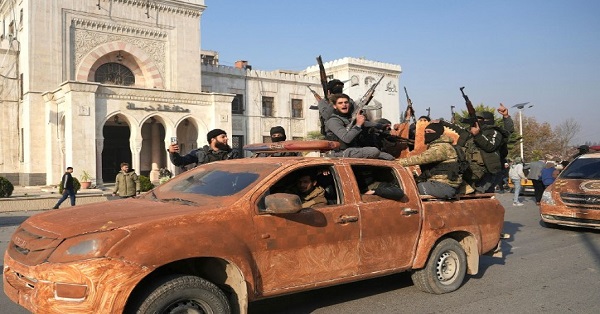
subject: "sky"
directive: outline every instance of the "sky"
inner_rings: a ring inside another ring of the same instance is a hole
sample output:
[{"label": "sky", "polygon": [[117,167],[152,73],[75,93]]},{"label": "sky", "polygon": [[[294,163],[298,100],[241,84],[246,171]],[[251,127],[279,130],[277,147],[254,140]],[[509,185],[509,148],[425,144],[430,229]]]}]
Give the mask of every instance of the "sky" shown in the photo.
[{"label": "sky", "polygon": [[[399,86],[407,88],[417,115],[424,115],[430,106],[432,118],[450,117],[450,106],[454,105],[459,112],[466,106],[458,88],[465,86],[465,91],[473,103],[497,107],[501,102],[509,108],[518,129],[518,110],[509,106],[528,101],[533,107],[523,109],[523,117],[535,117],[538,123],[546,122],[555,127],[570,119],[576,120],[582,129],[570,144],[600,143],[600,17],[600,0],[504,0],[500,1],[470,0],[421,0],[417,1],[389,0],[362,1],[351,0],[205,0],[206,9],[201,18],[201,49],[218,51],[220,64],[233,66],[236,60],[247,60],[254,70],[301,70],[316,64],[316,56],[321,55],[324,62],[350,57],[401,65]],[[406,105],[405,96],[400,92],[401,104]]]}]

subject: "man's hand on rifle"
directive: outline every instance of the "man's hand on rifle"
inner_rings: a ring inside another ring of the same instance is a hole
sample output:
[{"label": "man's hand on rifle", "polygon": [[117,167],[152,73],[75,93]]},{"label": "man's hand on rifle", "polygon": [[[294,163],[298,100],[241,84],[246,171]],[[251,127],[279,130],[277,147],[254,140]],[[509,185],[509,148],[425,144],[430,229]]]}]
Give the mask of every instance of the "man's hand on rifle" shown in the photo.
[{"label": "man's hand on rifle", "polygon": [[359,127],[363,127],[362,126],[367,118],[361,113],[363,112],[359,112],[356,117],[356,121],[355,125]]},{"label": "man's hand on rifle", "polygon": [[470,130],[469,130],[472,135],[475,136],[480,133],[480,128],[478,123],[475,123],[475,125],[470,127]]}]

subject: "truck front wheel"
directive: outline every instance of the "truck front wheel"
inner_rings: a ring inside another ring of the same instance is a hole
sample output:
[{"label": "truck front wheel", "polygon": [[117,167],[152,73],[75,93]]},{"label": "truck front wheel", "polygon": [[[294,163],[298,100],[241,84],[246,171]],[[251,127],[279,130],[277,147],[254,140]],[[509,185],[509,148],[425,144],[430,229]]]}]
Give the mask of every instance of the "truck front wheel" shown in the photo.
[{"label": "truck front wheel", "polygon": [[225,295],[216,285],[200,277],[180,275],[165,278],[157,283],[149,290],[147,295],[136,312],[139,314],[152,313],[188,313],[227,314],[231,312],[229,304]]},{"label": "truck front wheel", "polygon": [[461,245],[456,240],[448,238],[439,242],[431,253],[425,268],[413,271],[411,278],[417,288],[428,293],[441,294],[454,291],[458,289],[464,280],[467,265],[466,262],[466,255]]}]

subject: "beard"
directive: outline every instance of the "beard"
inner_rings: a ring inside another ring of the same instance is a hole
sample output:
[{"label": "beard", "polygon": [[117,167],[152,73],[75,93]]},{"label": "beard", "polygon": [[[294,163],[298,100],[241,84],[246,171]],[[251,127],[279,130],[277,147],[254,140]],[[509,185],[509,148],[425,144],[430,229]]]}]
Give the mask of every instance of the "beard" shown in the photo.
[{"label": "beard", "polygon": [[231,150],[231,148],[228,144],[219,142],[216,142],[214,146],[220,150],[227,151]]}]

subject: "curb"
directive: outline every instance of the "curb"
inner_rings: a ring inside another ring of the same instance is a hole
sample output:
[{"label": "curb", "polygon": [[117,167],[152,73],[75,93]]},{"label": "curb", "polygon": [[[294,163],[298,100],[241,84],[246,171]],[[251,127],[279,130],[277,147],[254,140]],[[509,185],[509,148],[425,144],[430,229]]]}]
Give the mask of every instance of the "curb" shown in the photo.
[{"label": "curb", "polygon": [[[21,196],[17,197],[5,198],[0,199],[0,212],[28,211],[43,210],[51,209],[56,203],[62,195],[52,194],[48,196],[41,196],[25,197]],[[94,194],[82,194],[78,193],[76,196],[76,206],[79,205],[88,204],[107,201],[114,199],[111,194],[98,193]],[[70,199],[67,199],[61,204],[61,208],[70,207]]]}]

